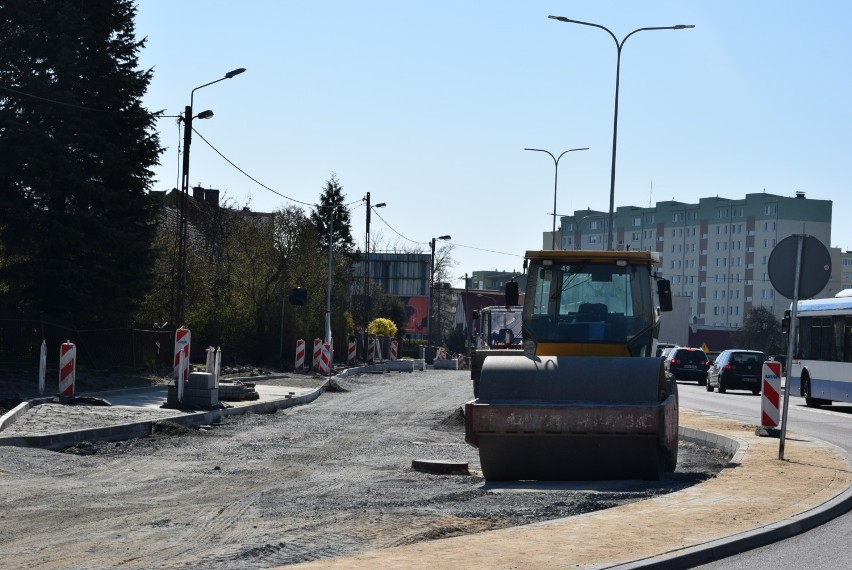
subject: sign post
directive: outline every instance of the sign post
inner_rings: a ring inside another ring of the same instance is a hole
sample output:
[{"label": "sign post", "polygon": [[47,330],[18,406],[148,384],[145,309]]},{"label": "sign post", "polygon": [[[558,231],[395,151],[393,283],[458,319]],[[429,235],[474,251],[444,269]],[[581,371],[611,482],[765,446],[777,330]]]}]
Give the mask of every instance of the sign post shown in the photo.
[{"label": "sign post", "polygon": [[[815,237],[802,234],[794,234],[785,238],[773,248],[768,261],[768,271],[770,280],[774,288],[784,296],[792,299],[786,368],[788,379],[792,374],[792,365],[795,349],[797,310],[798,300],[811,298],[820,292],[828,282],[831,272],[831,257],[825,246]],[[790,382],[786,381],[784,388],[784,400],[781,423],[781,432],[779,448],[779,459],[784,460],[784,452],[789,401]],[[790,265],[791,258],[796,261]]]}]

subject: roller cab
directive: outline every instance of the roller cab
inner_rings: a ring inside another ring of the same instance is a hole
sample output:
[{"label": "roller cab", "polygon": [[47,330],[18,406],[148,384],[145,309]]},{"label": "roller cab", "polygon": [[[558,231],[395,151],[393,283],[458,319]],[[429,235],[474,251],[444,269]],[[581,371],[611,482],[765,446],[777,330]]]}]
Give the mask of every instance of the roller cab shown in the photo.
[{"label": "roller cab", "polygon": [[[522,318],[523,354],[488,355],[483,361],[476,400],[466,403],[466,442],[478,448],[484,477],[494,480],[658,479],[676,467],[678,414],[676,382],[666,379],[661,360],[655,356],[659,312],[672,309],[669,284],[653,274],[659,258],[652,252],[527,251],[529,273]],[[518,294],[510,285],[507,289],[507,303]]]}]

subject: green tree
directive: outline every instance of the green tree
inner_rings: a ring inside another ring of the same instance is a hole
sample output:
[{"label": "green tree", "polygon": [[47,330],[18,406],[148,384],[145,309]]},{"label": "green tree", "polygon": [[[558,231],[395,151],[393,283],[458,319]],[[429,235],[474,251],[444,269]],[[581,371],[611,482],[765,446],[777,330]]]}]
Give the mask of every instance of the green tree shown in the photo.
[{"label": "green tree", "polygon": [[154,210],[146,194],[151,184],[152,170],[162,150],[154,126],[154,117],[140,103],[151,79],[152,71],[138,71],[138,53],[145,43],[134,39],[135,9],[131,0],[74,1],[66,0],[13,0],[0,3],[0,127],[0,310],[13,312],[39,311],[78,323],[126,324],[143,293],[148,289],[152,275]]},{"label": "green tree", "polygon": [[783,338],[781,332],[781,324],[772,312],[765,306],[755,306],[745,316],[742,328],[733,335],[733,340],[738,348],[757,350],[762,351],[769,355],[784,352],[783,345]]},{"label": "green tree", "polygon": [[320,197],[320,204],[311,213],[310,218],[317,231],[321,248],[328,250],[328,241],[330,217],[333,213],[332,238],[333,250],[350,253],[355,244],[351,232],[351,221],[349,211],[344,201],[345,197],[342,186],[334,173],[331,173],[331,178],[327,181]]}]

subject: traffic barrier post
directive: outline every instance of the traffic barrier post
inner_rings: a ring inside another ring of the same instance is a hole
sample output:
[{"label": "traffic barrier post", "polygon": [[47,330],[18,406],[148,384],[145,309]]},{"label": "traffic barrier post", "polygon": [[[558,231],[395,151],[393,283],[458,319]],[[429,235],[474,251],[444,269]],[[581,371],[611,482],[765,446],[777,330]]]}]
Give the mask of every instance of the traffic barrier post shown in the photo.
[{"label": "traffic barrier post", "polygon": [[372,364],[375,360],[376,350],[376,341],[375,336],[369,335],[368,340],[367,362]]},{"label": "traffic barrier post", "polygon": [[[183,326],[176,330],[175,337],[175,351],[174,364],[176,377],[180,376],[184,381],[188,381],[189,368],[190,350],[191,334],[189,329]],[[183,355],[184,363],[181,363],[181,355]]]},{"label": "traffic barrier post", "polygon": [[73,397],[75,385],[76,367],[76,346],[70,340],[61,345],[60,353],[59,390],[59,395],[65,397]]},{"label": "traffic barrier post", "polygon": [[320,370],[320,374],[330,374],[331,370],[331,343],[323,343],[322,348]]},{"label": "traffic barrier post", "polygon": [[322,340],[317,338],[314,342],[313,357],[313,370],[319,370],[320,366],[320,362],[323,342]]},{"label": "traffic barrier post", "polygon": [[306,345],[304,340],[298,339],[296,345],[296,352],[294,368],[296,370],[302,370],[305,366],[305,359]]},{"label": "traffic barrier post", "polygon": [[347,363],[351,365],[356,363],[356,349],[357,347],[355,338],[349,338],[348,343],[348,352]]},{"label": "traffic barrier post", "polygon": [[391,340],[390,346],[390,350],[389,359],[392,360],[398,360],[398,340],[395,338]]},{"label": "traffic barrier post", "polygon": [[762,370],[761,425],[754,431],[759,436],[780,437],[779,422],[780,414],[781,366],[781,362],[774,362],[768,361],[763,363]]}]

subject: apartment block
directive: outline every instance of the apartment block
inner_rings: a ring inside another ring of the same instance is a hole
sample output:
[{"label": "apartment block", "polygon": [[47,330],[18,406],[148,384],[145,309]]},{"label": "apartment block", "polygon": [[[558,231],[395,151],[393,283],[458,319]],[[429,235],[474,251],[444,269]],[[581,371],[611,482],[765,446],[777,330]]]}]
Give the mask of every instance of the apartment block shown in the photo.
[{"label": "apartment block", "polygon": [[[657,202],[653,207],[626,206],[617,208],[614,217],[613,245],[618,249],[648,250],[661,253],[661,274],[671,281],[673,295],[689,298],[690,324],[731,328],[741,327],[744,316],[752,307],[764,305],[780,318],[791,301],[775,292],[768,275],[768,259],[776,244],[790,235],[803,234],[814,236],[830,248],[832,201],[808,199],[803,192],[797,192],[795,198],[765,193],[748,194],[742,199],[712,197],[700,199],[697,204],[674,201]],[[573,216],[562,216],[558,234],[562,249],[604,250],[608,246],[609,213],[587,209],[575,211]],[[829,297],[852,282],[852,253],[832,252],[832,279],[818,297]],[[550,231],[543,236],[549,247]]]}]

